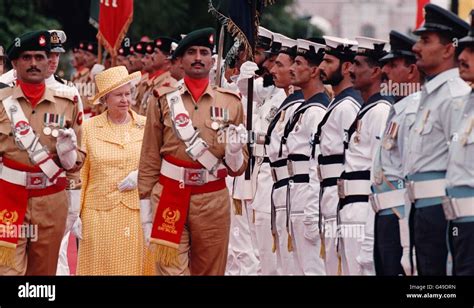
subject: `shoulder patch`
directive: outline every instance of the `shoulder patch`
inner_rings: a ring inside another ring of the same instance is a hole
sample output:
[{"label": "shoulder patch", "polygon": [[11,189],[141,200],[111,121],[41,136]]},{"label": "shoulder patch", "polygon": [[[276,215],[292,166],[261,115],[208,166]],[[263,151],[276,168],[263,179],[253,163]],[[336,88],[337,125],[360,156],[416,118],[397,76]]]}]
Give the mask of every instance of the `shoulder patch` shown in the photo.
[{"label": "shoulder patch", "polygon": [[75,104],[78,102],[78,98],[76,93],[70,88],[71,90],[67,89],[70,87],[67,88],[65,87],[60,89],[54,90],[54,96],[70,100],[72,102]]},{"label": "shoulder patch", "polygon": [[234,96],[240,100],[241,99],[241,95],[237,92],[232,90],[223,88],[221,87],[214,86],[211,88],[216,91],[222,93],[230,94]]},{"label": "shoulder patch", "polygon": [[161,97],[178,89],[174,87],[165,86],[154,89],[153,90],[153,95],[157,98]]},{"label": "shoulder patch", "polygon": [[457,97],[467,95],[471,92],[472,88],[465,82],[460,78],[454,78],[456,79],[449,80],[448,83],[449,90],[452,97]]}]

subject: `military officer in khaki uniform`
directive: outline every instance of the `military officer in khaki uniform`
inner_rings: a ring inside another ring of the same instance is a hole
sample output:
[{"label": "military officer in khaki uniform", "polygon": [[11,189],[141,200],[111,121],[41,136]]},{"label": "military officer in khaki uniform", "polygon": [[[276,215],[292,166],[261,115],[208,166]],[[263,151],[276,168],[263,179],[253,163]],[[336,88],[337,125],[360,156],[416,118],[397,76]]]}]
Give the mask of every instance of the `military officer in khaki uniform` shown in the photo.
[{"label": "military officer in khaki uniform", "polygon": [[154,72],[150,74],[148,82],[145,84],[149,86],[145,90],[144,94],[141,101],[136,103],[140,103],[139,112],[140,115],[147,115],[147,108],[149,104],[149,100],[153,101],[152,95],[153,91],[158,89],[163,86],[170,86],[175,85],[176,81],[171,75],[169,71],[171,67],[171,62],[170,58],[172,45],[172,43],[176,41],[167,37],[159,37],[154,40],[155,46],[154,45],[153,64],[153,68]]},{"label": "military officer in khaki uniform", "polygon": [[140,108],[141,102],[145,93],[149,90],[150,85],[149,80],[154,71],[153,66],[154,42],[143,42],[143,49],[145,53],[141,59],[141,61],[143,64],[142,77],[140,81],[135,90],[132,108],[134,111],[138,113]]},{"label": "military officer in khaki uniform", "polygon": [[68,200],[65,190],[67,183],[65,171],[74,172],[81,168],[85,154],[79,150],[81,135],[82,116],[76,99],[62,91],[55,91],[44,84],[49,64],[47,54],[50,50],[50,34],[47,30],[28,33],[20,37],[21,44],[12,43],[6,52],[18,76],[17,87],[1,89],[0,94],[0,155],[3,159],[3,166],[0,172],[0,255],[0,275],[55,275],[60,244],[64,233],[68,208]]},{"label": "military officer in khaki uniform", "polygon": [[82,100],[84,104],[84,108],[85,118],[91,117],[101,112],[98,107],[91,104],[89,104],[88,98],[93,96],[95,93],[95,87],[92,76],[91,70],[96,61],[95,56],[97,53],[97,45],[91,42],[81,41],[76,49],[75,58],[75,64],[76,72],[72,78],[71,81],[79,91]]},{"label": "military officer in khaki uniform", "polygon": [[212,67],[212,49],[214,45],[215,31],[211,28],[205,28],[191,33],[181,41],[175,52],[186,73],[183,84],[177,87],[164,87],[154,91],[149,105],[139,168],[138,185],[141,202],[141,215],[144,232],[157,261],[157,272],[161,275],[223,275],[225,271],[229,238],[230,212],[229,195],[225,180],[226,175],[235,176],[242,174],[247,166],[248,154],[245,146],[247,133],[243,123],[243,108],[238,95],[234,92],[209,85],[209,73]]}]

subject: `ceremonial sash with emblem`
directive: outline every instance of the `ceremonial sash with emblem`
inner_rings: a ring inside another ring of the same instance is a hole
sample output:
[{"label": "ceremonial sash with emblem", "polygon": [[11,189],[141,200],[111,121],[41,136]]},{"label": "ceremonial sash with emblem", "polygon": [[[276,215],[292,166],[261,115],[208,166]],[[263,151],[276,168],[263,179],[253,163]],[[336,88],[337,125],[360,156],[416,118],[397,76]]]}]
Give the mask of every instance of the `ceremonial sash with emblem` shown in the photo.
[{"label": "ceremonial sash with emblem", "polygon": [[[150,242],[152,251],[155,257],[155,260],[165,266],[178,265],[178,250],[182,235],[185,225],[192,195],[213,192],[226,188],[226,183],[224,178],[198,186],[186,185],[170,178],[160,175],[159,182],[163,187],[153,223]],[[167,155],[165,159],[169,162],[184,168],[198,169],[203,167],[198,163],[183,161]],[[190,177],[192,181],[193,176],[191,173]],[[153,244],[156,244],[155,248]]]},{"label": "ceremonial sash with emblem", "polygon": [[14,258],[22,224],[26,213],[28,198],[28,191],[23,187],[0,180],[0,189],[1,193],[0,198],[0,264],[3,265],[14,268]]}]

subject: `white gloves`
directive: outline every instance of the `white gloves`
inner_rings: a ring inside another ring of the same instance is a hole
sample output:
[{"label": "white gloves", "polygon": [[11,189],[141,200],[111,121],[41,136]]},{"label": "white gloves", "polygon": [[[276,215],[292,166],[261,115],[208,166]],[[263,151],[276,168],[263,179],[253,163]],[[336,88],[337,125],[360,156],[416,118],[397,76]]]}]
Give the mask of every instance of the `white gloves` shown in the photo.
[{"label": "white gloves", "polygon": [[65,234],[66,234],[71,231],[72,228],[76,222],[76,221],[79,217],[80,211],[80,203],[81,191],[79,190],[67,190],[67,191],[69,195],[69,202],[68,217],[67,215]]},{"label": "white gloves", "polygon": [[77,145],[77,136],[72,128],[68,128],[66,129],[60,129],[56,144],[56,149],[62,166],[65,170],[69,170],[73,168],[76,162],[77,158],[77,151],[76,153]]},{"label": "white gloves", "polygon": [[131,171],[118,185],[118,188],[120,192],[122,192],[136,189],[137,187],[138,170],[133,170],[135,171]]},{"label": "white gloves", "polygon": [[73,226],[72,227],[71,231],[75,236],[77,238],[81,240],[83,239],[82,234],[82,221],[80,217],[77,217],[77,218]]},{"label": "white gloves", "polygon": [[243,96],[247,96],[248,94],[248,79],[255,77],[255,73],[259,68],[257,64],[253,62],[249,61],[248,61],[244,63],[243,63],[240,68],[240,74],[238,78],[237,79],[236,83],[239,89],[239,90]]},{"label": "white gloves", "polygon": [[248,134],[245,125],[241,124],[237,126],[230,124],[227,130],[227,142],[225,152],[225,161],[227,165],[232,171],[236,172],[242,167],[244,158],[241,149],[247,144],[248,138]]},{"label": "white gloves", "polygon": [[373,239],[369,239],[365,238],[361,246],[361,249],[356,259],[357,262],[360,266],[361,271],[360,274],[366,276],[370,276],[375,275],[375,270],[373,256],[373,247],[374,243]]},{"label": "white gloves", "polygon": [[318,223],[316,222],[304,222],[304,237],[313,244],[316,244],[320,238],[319,231]]},{"label": "white gloves", "polygon": [[144,235],[144,240],[147,246],[148,246],[150,241],[153,221],[151,204],[149,199],[142,199],[144,200],[140,200],[140,217],[143,231]]}]

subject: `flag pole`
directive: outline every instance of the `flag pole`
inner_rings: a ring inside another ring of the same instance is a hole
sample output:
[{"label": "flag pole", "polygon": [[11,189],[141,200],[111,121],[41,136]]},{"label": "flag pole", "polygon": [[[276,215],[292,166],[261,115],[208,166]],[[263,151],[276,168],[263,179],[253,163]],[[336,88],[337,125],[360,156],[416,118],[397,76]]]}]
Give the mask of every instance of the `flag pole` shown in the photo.
[{"label": "flag pole", "polygon": [[220,87],[222,83],[221,84],[222,78],[222,69],[221,64],[223,56],[224,45],[225,31],[225,27],[226,26],[222,25],[220,31],[219,37],[218,54],[216,66],[216,76],[215,85],[219,86]]},{"label": "flag pole", "polygon": [[[253,167],[253,163],[254,159],[252,153],[252,144],[254,137],[252,133],[253,102],[254,82],[253,76],[248,79],[247,109],[247,116],[246,127],[250,137],[247,144],[249,156],[249,162],[247,168],[245,172],[245,180],[250,180]],[[257,4],[256,0],[251,0],[251,20],[253,26],[257,25],[256,24]],[[251,50],[248,51],[249,56],[249,60],[253,60],[254,56],[255,44],[255,31],[251,34],[254,36],[252,40]]]}]

